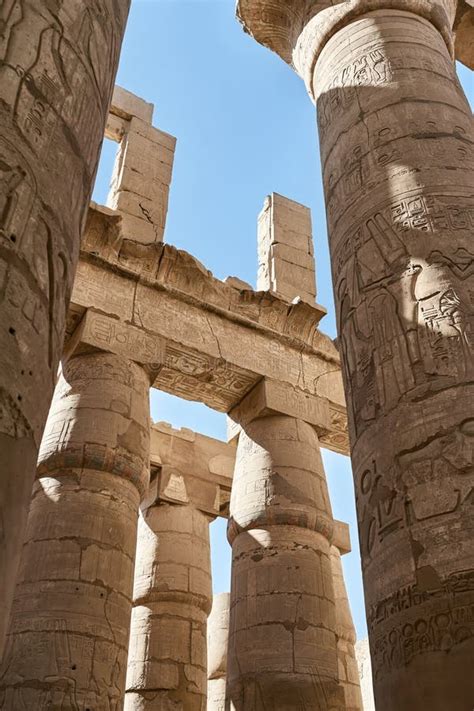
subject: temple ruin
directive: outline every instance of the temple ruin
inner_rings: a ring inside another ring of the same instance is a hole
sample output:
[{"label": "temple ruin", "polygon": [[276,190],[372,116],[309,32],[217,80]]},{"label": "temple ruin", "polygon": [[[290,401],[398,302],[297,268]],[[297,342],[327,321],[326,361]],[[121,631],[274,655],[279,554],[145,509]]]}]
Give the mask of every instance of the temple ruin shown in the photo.
[{"label": "temple ruin", "polygon": [[[93,3],[8,0],[0,9],[0,329],[0,710],[5,711],[383,711],[471,711],[474,703],[473,544],[472,528],[474,428],[473,128],[472,115],[455,73],[454,57],[474,69],[474,8],[469,0],[238,0],[237,14],[246,31],[295,68],[317,107],[338,328],[335,343],[318,328],[327,311],[318,302],[310,209],[274,192],[265,199],[258,220],[258,272],[256,289],[233,275],[222,282],[192,255],[164,242],[176,139],[153,125],[153,105],[114,84],[129,1],[97,0]],[[356,639],[340,558],[352,549],[348,524],[334,519],[321,454],[322,447],[352,457],[370,644]],[[228,417],[228,441],[150,421],[150,388],[206,405]],[[209,526],[218,517],[225,518],[232,555],[231,591],[213,597]],[[103,135],[119,144],[107,205],[89,202]]]}]

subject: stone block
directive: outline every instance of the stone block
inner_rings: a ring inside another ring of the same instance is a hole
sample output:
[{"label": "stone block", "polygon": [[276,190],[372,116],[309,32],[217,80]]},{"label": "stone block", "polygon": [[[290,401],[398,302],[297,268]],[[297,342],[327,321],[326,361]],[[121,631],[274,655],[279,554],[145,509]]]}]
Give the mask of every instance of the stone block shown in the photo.
[{"label": "stone block", "polygon": [[122,219],[120,225],[120,231],[123,238],[124,239],[143,244],[151,244],[163,241],[164,233],[164,228],[157,225],[151,222],[143,216],[143,218],[131,214],[121,213]]},{"label": "stone block", "polygon": [[239,424],[243,425],[265,414],[283,414],[300,419],[314,426],[316,430],[325,431],[329,429],[330,418],[328,400],[312,396],[306,392],[277,381],[271,381],[267,379],[263,379],[244,399],[240,404],[229,413],[229,417]]},{"label": "stone block", "polygon": [[151,124],[153,117],[154,105],[148,102],[129,91],[115,84],[110,109],[110,114],[123,118],[129,121],[133,118],[137,118],[147,124]]}]

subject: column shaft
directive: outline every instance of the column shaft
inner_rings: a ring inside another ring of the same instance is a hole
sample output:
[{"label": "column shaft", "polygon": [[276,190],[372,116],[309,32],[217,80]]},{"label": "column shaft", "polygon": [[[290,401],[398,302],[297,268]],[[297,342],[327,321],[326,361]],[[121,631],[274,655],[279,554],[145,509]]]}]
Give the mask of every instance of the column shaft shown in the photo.
[{"label": "column shaft", "polygon": [[169,504],[154,504],[140,515],[134,590],[134,604],[132,618],[125,705],[125,711],[206,711],[207,679],[206,624],[212,601],[209,532],[209,517],[192,507]]},{"label": "column shaft", "polygon": [[338,675],[340,683],[344,687],[345,703],[345,711],[364,711],[363,706],[360,685],[360,681],[355,650],[356,634],[354,626],[344,578],[341,555],[337,547],[332,544],[331,549],[331,566],[335,598]]},{"label": "column shaft", "polygon": [[0,9],[0,122],[2,130],[0,141],[0,578],[0,658],[7,625],[40,441],[50,404],[63,343],[66,313],[78,255],[83,220],[88,204],[115,76],[130,0],[100,0],[86,4],[80,0],[25,0],[3,0]]},{"label": "column shaft", "polygon": [[343,693],[337,681],[334,593],[329,553],[333,522],[317,435],[309,425],[286,416],[260,417],[246,425],[240,434],[231,501],[231,518],[229,522],[229,540],[232,546],[232,577],[227,684],[227,705],[236,711],[258,711],[270,708],[281,711],[304,707],[324,711],[344,708]]},{"label": "column shaft", "polygon": [[214,594],[211,612],[208,621],[207,639],[208,643],[208,661],[207,665],[208,683],[208,700],[207,711],[225,711],[227,655],[229,628],[230,593]]},{"label": "column shaft", "polygon": [[119,711],[123,702],[133,583],[133,573],[139,500],[146,487],[149,469],[149,378],[140,366],[112,355],[96,354],[75,357],[65,364],[57,386],[40,453],[37,479],[34,488],[3,665],[0,675],[0,708],[6,711],[24,711],[50,709],[60,711],[96,710]]},{"label": "column shaft", "polygon": [[[474,695],[472,663],[474,652],[474,575],[472,549],[473,532],[474,390],[474,282],[472,238],[474,223],[474,134],[471,112],[459,83],[445,40],[433,24],[415,14],[388,9],[364,15],[330,36],[314,66],[314,74],[332,264],[348,410],[377,708],[389,711],[428,709],[435,711],[470,709]],[[436,11],[431,18],[449,36],[448,12]]]}]

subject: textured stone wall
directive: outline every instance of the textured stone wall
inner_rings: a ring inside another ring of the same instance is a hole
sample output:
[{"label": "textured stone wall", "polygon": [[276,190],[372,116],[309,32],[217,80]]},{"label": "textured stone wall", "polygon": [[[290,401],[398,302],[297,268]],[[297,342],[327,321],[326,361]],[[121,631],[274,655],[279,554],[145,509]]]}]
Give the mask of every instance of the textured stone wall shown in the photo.
[{"label": "textured stone wall", "polygon": [[101,144],[130,0],[100,0],[85,3],[79,0],[5,0],[0,7],[0,213],[0,578],[0,657],[16,573],[38,450],[51,399],[64,337],[65,318],[78,254],[84,215],[87,208]]}]

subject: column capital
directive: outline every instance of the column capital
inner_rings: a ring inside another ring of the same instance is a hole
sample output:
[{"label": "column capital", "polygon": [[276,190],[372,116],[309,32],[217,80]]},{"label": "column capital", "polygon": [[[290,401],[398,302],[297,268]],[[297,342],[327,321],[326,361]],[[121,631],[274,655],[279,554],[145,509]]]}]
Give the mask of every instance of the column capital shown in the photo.
[{"label": "column capital", "polygon": [[454,40],[452,30],[456,14],[457,0],[347,0],[335,3],[331,0],[241,0],[237,1],[237,16],[247,33],[253,36],[255,40],[278,54],[284,61],[293,66],[305,82],[310,94],[314,67],[318,57],[325,44],[338,30],[359,17],[368,13],[383,10],[395,10],[413,13],[431,22],[442,34],[450,52],[454,57]]}]

